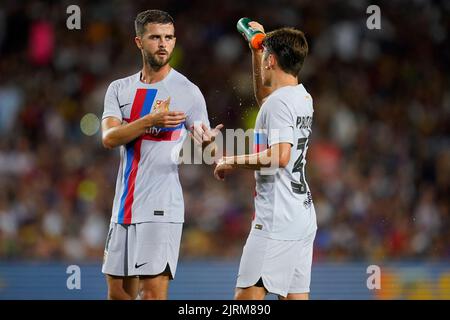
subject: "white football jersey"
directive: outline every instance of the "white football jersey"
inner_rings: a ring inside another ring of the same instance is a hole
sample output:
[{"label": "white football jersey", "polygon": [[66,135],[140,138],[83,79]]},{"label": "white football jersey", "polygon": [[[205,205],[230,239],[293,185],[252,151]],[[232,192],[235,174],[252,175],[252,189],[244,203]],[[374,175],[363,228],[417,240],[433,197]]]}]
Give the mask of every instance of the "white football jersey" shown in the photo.
[{"label": "white football jersey", "polygon": [[129,77],[117,80],[111,83],[106,93],[102,120],[108,117],[114,117],[123,122],[132,122],[150,113],[163,111],[160,103],[170,97],[169,111],[184,111],[187,117],[185,122],[174,128],[151,127],[146,133],[126,145],[120,147],[120,161],[111,221],[122,224],[127,224],[145,222],[184,222],[184,201],[178,174],[178,156],[188,131],[199,120],[209,127],[208,117],[205,100],[198,87],[192,83],[184,76],[172,68],[167,76],[161,81],[153,84],[146,84],[140,81],[140,72]]},{"label": "white football jersey", "polygon": [[305,175],[306,157],[313,116],[313,103],[311,95],[307,92],[303,85],[287,86],[278,89],[271,94],[263,104],[260,109],[256,120],[254,138],[254,152],[260,152],[278,143],[288,143],[292,144],[290,160],[286,167],[276,169],[274,173],[270,174],[261,170],[255,172],[256,185],[255,200],[255,214],[252,224],[251,233],[279,240],[299,240],[309,235],[317,229],[316,216],[311,194]]}]

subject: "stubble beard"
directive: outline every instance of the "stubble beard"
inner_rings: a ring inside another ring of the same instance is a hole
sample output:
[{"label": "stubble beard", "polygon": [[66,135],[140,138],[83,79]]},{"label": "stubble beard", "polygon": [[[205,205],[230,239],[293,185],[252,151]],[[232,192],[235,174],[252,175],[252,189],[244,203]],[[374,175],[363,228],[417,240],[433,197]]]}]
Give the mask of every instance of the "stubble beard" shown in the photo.
[{"label": "stubble beard", "polygon": [[157,71],[169,63],[172,57],[172,53],[165,58],[159,58],[156,53],[154,54],[149,53],[144,51],[144,58],[146,62],[152,69]]}]

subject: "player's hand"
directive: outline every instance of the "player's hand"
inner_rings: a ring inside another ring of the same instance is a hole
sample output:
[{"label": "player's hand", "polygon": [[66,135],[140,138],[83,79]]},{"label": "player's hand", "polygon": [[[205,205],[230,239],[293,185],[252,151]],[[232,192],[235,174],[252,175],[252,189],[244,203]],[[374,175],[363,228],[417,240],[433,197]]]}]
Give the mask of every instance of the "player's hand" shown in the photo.
[{"label": "player's hand", "polygon": [[254,29],[259,31],[263,33],[265,33],[263,25],[262,25],[259,23],[255,21],[251,21],[250,23],[249,21],[249,26]]},{"label": "player's hand", "polygon": [[[185,112],[173,111],[165,111],[161,112],[158,112],[147,115],[146,116],[149,122],[149,127],[153,126],[171,128],[176,127],[180,124],[185,121],[186,117]],[[170,103],[170,97],[161,103],[160,108],[163,110],[167,110]]]},{"label": "player's hand", "polygon": [[232,170],[234,168],[230,165],[225,163],[225,161],[223,157],[217,161],[216,169],[215,167],[214,174],[215,178],[221,181],[223,181],[225,178],[225,173],[228,171]]},{"label": "player's hand", "polygon": [[151,117],[151,124],[149,127],[155,126],[160,127],[172,128],[176,127],[185,121],[186,117],[185,113],[184,112],[172,111],[163,111],[165,112],[160,112],[148,115],[147,116],[147,117]]},{"label": "player's hand", "polygon": [[[263,25],[255,21],[250,21],[248,25],[252,28],[256,30],[260,31],[263,33],[265,33]],[[251,42],[248,42],[249,48],[254,51],[257,52],[262,52],[262,49],[257,49],[252,47],[250,43]],[[241,33],[246,41],[248,41],[247,40],[244,33]]]},{"label": "player's hand", "polygon": [[198,123],[200,124],[195,124],[192,130],[191,136],[194,140],[195,143],[204,147],[214,141],[217,135],[219,134],[221,129],[223,128],[223,124],[221,124],[217,125],[214,129],[210,129],[203,123]]}]

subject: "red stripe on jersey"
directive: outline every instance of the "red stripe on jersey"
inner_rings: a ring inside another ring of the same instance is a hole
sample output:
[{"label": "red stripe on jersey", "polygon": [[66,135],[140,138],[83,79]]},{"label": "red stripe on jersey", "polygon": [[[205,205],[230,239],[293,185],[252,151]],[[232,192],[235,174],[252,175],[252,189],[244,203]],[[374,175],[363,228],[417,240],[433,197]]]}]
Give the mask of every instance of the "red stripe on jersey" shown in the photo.
[{"label": "red stripe on jersey", "polygon": [[134,101],[132,107],[130,115],[130,121],[134,121],[140,118],[140,114],[142,111],[147,92],[147,89],[137,89]]}]

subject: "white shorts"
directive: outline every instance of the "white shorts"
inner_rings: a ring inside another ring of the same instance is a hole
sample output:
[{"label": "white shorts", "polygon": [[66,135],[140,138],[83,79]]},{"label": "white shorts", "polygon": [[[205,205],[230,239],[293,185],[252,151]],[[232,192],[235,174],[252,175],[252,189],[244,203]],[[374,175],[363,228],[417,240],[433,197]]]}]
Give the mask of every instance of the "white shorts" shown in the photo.
[{"label": "white shorts", "polygon": [[102,270],[104,274],[119,276],[135,276],[158,275],[165,271],[168,265],[173,280],[177,266],[183,223],[170,223],[150,222],[124,225],[111,222],[106,242]]},{"label": "white shorts", "polygon": [[286,297],[288,293],[309,293],[310,287],[311,270],[313,251],[313,244],[316,232],[315,232],[301,240],[292,241],[290,240],[277,240],[250,234],[244,247],[240,263],[236,288],[247,288],[255,285],[261,279],[266,290],[271,293]]}]

